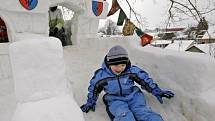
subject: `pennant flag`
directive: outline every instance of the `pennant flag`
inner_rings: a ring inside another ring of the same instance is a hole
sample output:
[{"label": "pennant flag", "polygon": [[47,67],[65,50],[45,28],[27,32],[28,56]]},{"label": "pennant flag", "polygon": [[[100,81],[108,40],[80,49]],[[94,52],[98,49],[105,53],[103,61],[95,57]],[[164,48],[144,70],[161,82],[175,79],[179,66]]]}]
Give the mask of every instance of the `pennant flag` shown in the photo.
[{"label": "pennant flag", "polygon": [[101,14],[103,10],[103,0],[92,0],[92,10],[95,16],[97,16],[101,15]]},{"label": "pennant flag", "polygon": [[119,26],[123,25],[125,19],[127,18],[126,15],[122,9],[120,9],[120,12],[118,18],[117,25]]},{"label": "pennant flag", "polygon": [[124,36],[134,35],[133,34],[136,27],[130,20],[131,19],[126,19],[126,21],[123,27],[123,32],[122,32]]},{"label": "pennant flag", "polygon": [[119,4],[118,4],[117,0],[112,0],[112,5],[110,10],[107,15],[108,16],[110,16],[114,14],[115,12],[116,14],[116,10],[117,12],[120,8]]},{"label": "pennant flag", "polygon": [[154,37],[145,33],[140,29],[136,27],[136,33],[141,39],[141,45],[144,46],[151,43],[151,41],[153,38]]}]

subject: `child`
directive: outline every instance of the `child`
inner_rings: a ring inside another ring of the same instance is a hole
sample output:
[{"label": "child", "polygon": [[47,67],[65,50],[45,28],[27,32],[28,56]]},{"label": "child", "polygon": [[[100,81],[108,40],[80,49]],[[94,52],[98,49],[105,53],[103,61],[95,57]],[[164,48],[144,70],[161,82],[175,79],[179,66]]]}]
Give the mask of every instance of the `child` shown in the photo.
[{"label": "child", "polygon": [[107,93],[103,96],[103,100],[106,106],[107,111],[111,119],[115,121],[163,121],[162,117],[158,114],[154,112],[150,109],[146,103],[145,98],[143,92],[133,83],[135,82],[141,85],[141,88],[146,90],[150,93],[156,97],[161,104],[163,103],[162,97],[171,98],[175,95],[171,91],[167,91],[161,90],[157,84],[150,78],[146,72],[135,66],[131,66],[130,60],[129,60],[127,51],[121,46],[118,45],[111,48],[105,58],[101,68],[96,71],[93,77],[90,82],[89,91],[88,96],[87,103],[81,106],[82,111],[87,113],[90,110],[95,111],[95,106],[100,92],[103,90]]}]

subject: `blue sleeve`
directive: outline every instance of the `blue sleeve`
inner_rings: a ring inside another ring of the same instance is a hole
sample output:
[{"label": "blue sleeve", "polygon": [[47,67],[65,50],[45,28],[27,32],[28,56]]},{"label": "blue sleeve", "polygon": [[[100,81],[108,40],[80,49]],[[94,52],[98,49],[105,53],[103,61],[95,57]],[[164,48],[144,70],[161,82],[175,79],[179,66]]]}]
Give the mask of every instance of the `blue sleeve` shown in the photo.
[{"label": "blue sleeve", "polygon": [[132,66],[131,68],[131,72],[135,74],[139,79],[139,82],[136,82],[141,85],[142,88],[148,90],[146,91],[151,92],[154,88],[158,86],[155,82],[154,84],[154,81],[149,77],[148,73],[141,69],[135,66]]},{"label": "blue sleeve", "polygon": [[90,81],[90,84],[88,88],[88,99],[91,98],[95,99],[96,101],[99,95],[99,93],[103,90],[100,90],[98,91],[97,83],[100,82],[98,81],[102,79],[102,69],[97,70],[94,74],[94,75]]}]

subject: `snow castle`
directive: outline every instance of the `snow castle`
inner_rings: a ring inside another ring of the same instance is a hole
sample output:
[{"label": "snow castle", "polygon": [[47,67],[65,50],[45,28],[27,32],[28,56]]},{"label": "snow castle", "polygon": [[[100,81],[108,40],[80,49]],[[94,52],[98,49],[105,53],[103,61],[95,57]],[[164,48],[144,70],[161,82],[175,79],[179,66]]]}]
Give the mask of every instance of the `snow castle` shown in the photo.
[{"label": "snow castle", "polygon": [[[6,0],[8,1],[0,0],[0,18],[5,22],[8,38],[8,43],[0,43],[0,85],[6,88],[0,89],[0,91],[8,93],[4,95],[0,94],[3,104],[5,100],[11,100],[10,106],[9,104],[10,109],[16,109],[14,115],[12,110],[7,110],[4,114],[0,110],[0,120],[25,121],[33,120],[38,121],[45,121],[49,120],[56,121],[73,121],[71,120],[80,121],[84,121],[82,113],[79,107],[73,98],[72,93],[68,91],[67,82],[65,75],[65,66],[63,56],[63,49],[59,40],[48,36],[48,13],[49,7],[56,5],[64,6],[74,11],[72,34],[73,33],[72,39],[73,44],[77,44],[79,39],[84,39],[96,36],[98,24],[100,18],[105,18],[107,13],[108,3],[104,2],[104,9],[103,14],[98,17],[94,16],[91,10],[91,1],[81,0],[78,1],[74,0],[33,0],[26,4],[29,1],[21,0]],[[9,120],[8,117],[12,117]]]},{"label": "snow castle", "polygon": [[[91,75],[93,70],[97,68],[107,51],[112,45],[119,44],[127,47],[134,64],[142,67],[150,73],[154,80],[157,80],[161,87],[169,88],[175,92],[176,96],[173,100],[167,101],[161,106],[152,96],[146,95],[148,101],[154,110],[162,115],[165,121],[208,121],[215,120],[214,111],[215,111],[214,94],[215,87],[214,74],[215,62],[204,55],[178,53],[148,46],[143,48],[139,45],[137,37],[120,37],[100,38],[96,36],[99,19],[105,18],[107,11],[108,4],[104,1],[103,13],[98,17],[94,16],[91,10],[91,1],[87,0],[31,0],[38,3],[29,10],[19,2],[24,0],[0,0],[2,4],[0,4],[0,16],[6,25],[9,43],[0,43],[0,121],[27,121],[31,120],[44,121],[50,120],[51,121],[84,121],[82,113],[77,104],[81,105],[85,101],[83,92],[87,93],[88,80]],[[71,38],[74,45],[72,48],[64,48],[67,65],[70,69],[67,73],[70,77],[71,81],[74,86],[74,95],[71,94],[72,91],[68,91],[68,86],[67,79],[64,74],[65,72],[65,65],[63,55],[63,49],[60,45],[60,41],[55,38],[48,37],[48,8],[55,5],[59,5],[67,7],[75,12],[71,30],[73,34]],[[106,121],[110,119],[105,114],[105,109],[100,99],[96,108],[96,113],[84,115],[86,121],[96,121],[94,120]],[[80,65],[84,72],[80,73],[80,68],[76,65]],[[73,96],[76,97],[77,102],[74,100]]]}]

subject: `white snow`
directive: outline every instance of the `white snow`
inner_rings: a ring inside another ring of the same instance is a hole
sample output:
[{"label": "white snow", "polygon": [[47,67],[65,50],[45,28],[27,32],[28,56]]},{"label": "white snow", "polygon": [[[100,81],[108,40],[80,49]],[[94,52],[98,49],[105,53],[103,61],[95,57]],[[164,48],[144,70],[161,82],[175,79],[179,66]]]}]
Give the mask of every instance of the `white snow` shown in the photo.
[{"label": "white snow", "polygon": [[[145,93],[147,98],[148,103],[150,104],[153,110],[161,114],[165,121],[210,121],[215,118],[213,114],[215,110],[215,106],[213,93],[215,84],[214,79],[215,78],[214,73],[215,63],[214,59],[204,54],[188,53],[184,52],[180,52],[162,49],[149,46],[143,47],[139,46],[139,38],[133,37],[111,37],[107,38],[90,39],[89,41],[85,41],[79,46],[73,46],[65,47],[64,51],[67,71],[67,75],[72,85],[74,93],[74,96],[77,101],[79,105],[81,105],[86,102],[87,96],[87,88],[89,84],[89,81],[93,75],[94,71],[99,68],[103,60],[104,55],[105,55],[112,45],[118,44],[122,45],[128,49],[129,53],[132,63],[137,65],[149,72],[150,76],[163,88],[173,90],[176,95],[172,100],[165,99],[165,103],[163,105],[159,104],[157,100],[154,97],[147,93]],[[108,121],[109,119],[105,111],[105,107],[103,103],[101,98],[103,94],[101,94],[96,107],[96,112],[89,112],[88,114],[84,114],[86,121],[93,121],[97,120],[102,121]]]},{"label": "white snow", "polygon": [[14,116],[12,120],[15,121],[83,121],[83,116],[78,107],[76,103],[71,95],[67,94],[68,95],[61,95],[59,96],[46,99],[33,102],[22,103],[17,105],[17,108]]},{"label": "white snow", "polygon": [[17,107],[13,116],[12,121],[58,121],[60,120],[65,121],[69,121],[73,120],[78,121],[84,121],[82,112],[74,99],[71,91],[69,91],[69,84],[66,78],[65,73],[65,66],[63,54],[63,49],[60,40],[52,37],[47,37],[39,36],[35,38],[32,35],[32,39],[28,38],[27,39],[23,37],[22,41],[18,41],[13,43],[9,46],[9,52],[13,75],[15,93],[17,100]]},{"label": "white snow", "polygon": [[[50,5],[47,0],[39,0],[38,7],[32,11],[28,12],[20,5],[18,1],[9,0],[5,1],[1,0],[5,4],[0,4],[0,16],[4,19],[8,29],[9,38],[10,42],[18,41],[18,42],[0,45],[0,61],[0,121],[83,121],[83,115],[79,107],[86,102],[87,96],[87,89],[89,85],[89,81],[92,77],[95,70],[99,68],[103,61],[104,56],[113,45],[119,44],[123,46],[128,50],[132,64],[136,65],[146,70],[155,81],[164,89],[170,89],[175,93],[175,97],[170,100],[164,99],[164,104],[161,105],[151,94],[145,93],[147,101],[155,112],[160,113],[165,121],[211,121],[215,120],[215,98],[214,94],[215,88],[214,74],[215,62],[214,58],[210,57],[206,54],[202,54],[162,49],[149,46],[141,47],[139,41],[141,40],[137,37],[111,37],[103,38],[95,37],[97,30],[99,20],[95,17],[86,16],[91,10],[91,1],[59,0],[50,0]],[[53,38],[48,38],[48,6],[57,4],[68,6],[75,11],[74,18],[75,27],[73,29],[73,33],[72,40],[77,41],[78,45],[68,46],[61,49],[60,42]],[[103,92],[98,100],[95,112],[84,113],[84,117],[86,121],[109,121],[102,99]],[[8,53],[8,44],[11,46],[10,51],[10,56]]]},{"label": "white snow", "polygon": [[154,41],[150,43],[153,45],[158,45],[167,44],[171,44],[173,42],[170,40],[154,40]]},{"label": "white snow", "polygon": [[[64,48],[64,58],[66,62],[66,74],[67,78],[70,82],[70,86],[72,86],[72,90],[69,91],[74,94],[74,98],[77,102],[79,106],[86,102],[87,88],[90,80],[95,70],[100,67],[104,56],[113,44],[120,44],[127,48],[131,59],[132,63],[139,66],[149,72],[150,76],[163,88],[172,90],[176,95],[173,99],[169,100],[165,99],[164,105],[159,104],[155,98],[149,94],[145,93],[148,102],[151,106],[153,110],[161,114],[165,121],[210,121],[215,119],[213,113],[215,110],[215,104],[214,102],[215,98],[213,93],[215,84],[214,79],[215,78],[214,73],[215,63],[214,59],[204,54],[190,53],[173,51],[147,46],[142,48],[139,44],[139,38],[135,37],[109,37],[93,39],[79,41],[83,44],[72,46],[68,46]],[[36,113],[24,112],[28,109],[34,109],[36,112],[40,112],[39,107],[50,107],[42,110],[48,114],[53,115],[57,113],[51,108],[53,104],[58,104],[62,101],[66,101],[67,96],[62,94],[61,98],[57,96],[52,98],[47,99],[34,102],[28,102],[25,106],[21,104],[18,105],[18,111],[21,107],[26,109],[18,113],[33,115]],[[0,105],[1,120],[11,119],[11,115],[14,110],[15,101],[12,87],[10,90],[1,92]],[[102,121],[108,121],[109,119],[106,113],[104,105],[102,101],[102,93],[97,103],[96,110],[95,112],[90,112],[84,115],[86,121],[93,121],[97,120]],[[1,83],[0,87],[8,86],[13,85],[11,80],[11,82],[5,85]],[[66,103],[60,106],[70,106],[73,104]],[[74,116],[65,114],[66,117],[72,117]],[[48,74],[54,76],[53,72]],[[56,110],[60,107],[56,106]],[[33,107],[29,107],[30,104]],[[46,119],[45,116],[42,118]],[[47,120],[51,118],[47,118]]]},{"label": "white snow", "polygon": [[174,40],[174,42],[170,44],[166,47],[164,48],[166,49],[178,51],[184,51],[194,43],[194,40]]},{"label": "white snow", "polygon": [[210,26],[208,30],[204,35],[202,38],[203,39],[208,39],[210,35],[210,38],[215,38],[215,26]]},{"label": "white snow", "polygon": [[[21,102],[25,102],[31,100],[38,100],[37,97],[43,98],[39,95],[40,91],[43,95],[45,91],[47,96],[52,95],[50,96],[57,95],[54,93],[60,93],[65,91],[66,87],[66,83],[64,75],[65,71],[65,67],[63,59],[63,50],[61,46],[61,44],[59,40],[55,38],[41,37],[36,39],[32,37],[32,39],[23,40],[18,42],[12,43],[10,46],[10,58],[12,66],[13,76],[13,78],[15,82],[15,92],[19,101]],[[54,74],[54,76],[50,75],[50,73]]]}]

